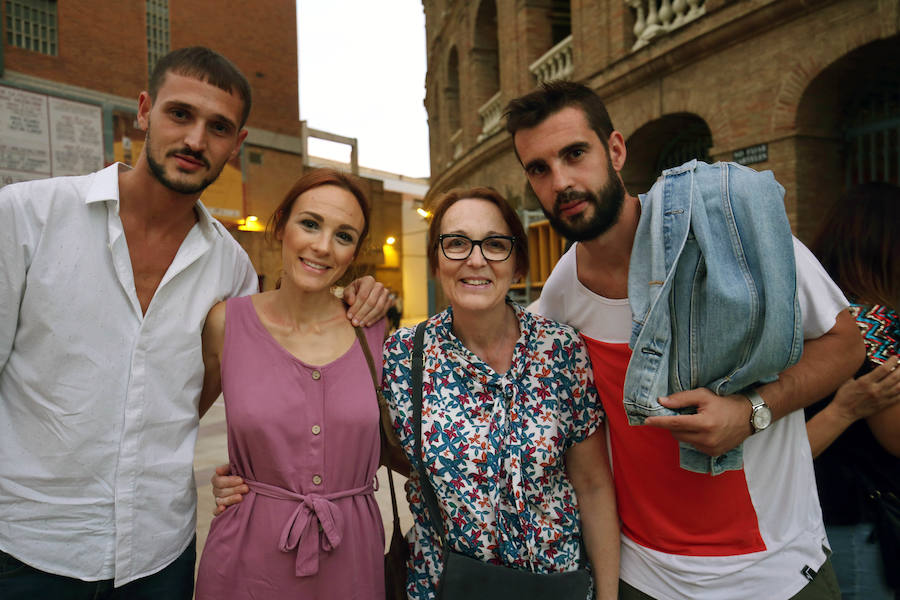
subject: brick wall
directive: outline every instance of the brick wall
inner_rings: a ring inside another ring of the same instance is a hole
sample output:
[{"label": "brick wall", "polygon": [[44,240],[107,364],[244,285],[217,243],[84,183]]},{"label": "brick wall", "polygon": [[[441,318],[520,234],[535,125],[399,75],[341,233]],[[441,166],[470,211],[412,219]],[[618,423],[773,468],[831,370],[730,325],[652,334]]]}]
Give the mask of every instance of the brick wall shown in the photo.
[{"label": "brick wall", "polygon": [[140,91],[146,87],[147,75],[146,21],[144,2],[107,2],[103,0],[81,0],[77,2],[58,2],[58,56],[50,56],[10,46],[3,35],[5,69],[16,71],[50,80],[136,99]]},{"label": "brick wall", "polygon": [[[299,135],[295,1],[291,0],[257,0],[252,3],[236,0],[171,0],[169,4],[171,48],[193,45],[205,45],[225,55],[236,64],[250,81],[254,95],[254,107],[248,125],[285,134]],[[58,2],[58,56],[50,56],[10,46],[3,35],[5,69],[45,79],[134,99],[146,88],[148,75],[145,7],[143,2],[110,2],[103,0],[79,0],[79,2]]]},{"label": "brick wall", "polygon": [[[245,190],[246,214],[256,216],[262,221],[267,221],[292,185],[303,173],[302,159],[299,155],[247,145],[244,150],[244,163],[243,168],[246,175]],[[254,153],[258,163],[250,159],[250,153]]]},{"label": "brick wall", "polygon": [[193,45],[205,45],[221,53],[233,61],[249,80],[253,90],[253,108],[248,125],[280,133],[299,135],[297,32],[295,0],[256,0],[249,2],[242,0],[169,0],[172,48]]}]

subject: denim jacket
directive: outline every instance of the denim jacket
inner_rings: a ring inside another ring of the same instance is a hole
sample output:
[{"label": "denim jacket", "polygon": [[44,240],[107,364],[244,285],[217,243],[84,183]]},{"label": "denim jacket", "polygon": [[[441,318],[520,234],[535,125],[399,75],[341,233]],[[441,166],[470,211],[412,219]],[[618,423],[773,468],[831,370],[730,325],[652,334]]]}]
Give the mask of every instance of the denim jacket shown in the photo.
[{"label": "denim jacket", "polygon": [[[796,273],[791,232],[783,204],[784,190],[769,170],[761,173],[734,163],[707,164],[696,160],[665,171],[647,194],[641,196],[642,210],[630,258],[628,293],[634,319],[630,344],[633,354],[626,373],[623,399],[630,425],[640,425],[647,416],[678,414],[658,404],[658,397],[703,386],[721,396],[737,393],[754,384],[776,380],[779,373],[799,359],[802,349],[802,321],[797,296]],[[682,442],[680,449],[680,467],[694,472],[715,474],[742,468],[742,447],[713,458]]]}]

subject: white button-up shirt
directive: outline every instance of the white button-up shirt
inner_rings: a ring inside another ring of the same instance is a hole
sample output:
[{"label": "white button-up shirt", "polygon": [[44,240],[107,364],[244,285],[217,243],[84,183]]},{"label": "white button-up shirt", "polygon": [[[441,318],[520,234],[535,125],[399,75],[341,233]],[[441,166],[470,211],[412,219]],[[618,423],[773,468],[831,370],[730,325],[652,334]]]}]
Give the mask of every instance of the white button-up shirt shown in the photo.
[{"label": "white button-up shirt", "polygon": [[0,188],[0,549],[43,571],[86,580],[114,579],[117,586],[161,570],[181,554],[195,533],[196,501],[192,462],[198,427],[198,401],[203,379],[201,331],[208,311],[216,301],[257,291],[257,277],[245,252],[199,202],[195,205],[198,221],[187,235],[143,315],[136,293],[129,254],[119,214],[118,165],[89,175],[26,182]]}]

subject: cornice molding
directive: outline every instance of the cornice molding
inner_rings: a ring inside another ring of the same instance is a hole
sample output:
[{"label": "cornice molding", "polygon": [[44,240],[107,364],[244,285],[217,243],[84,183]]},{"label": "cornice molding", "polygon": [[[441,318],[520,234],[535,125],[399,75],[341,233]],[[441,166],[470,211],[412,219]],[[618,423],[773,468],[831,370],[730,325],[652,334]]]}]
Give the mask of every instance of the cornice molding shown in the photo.
[{"label": "cornice molding", "polygon": [[686,67],[705,56],[757,36],[766,31],[782,26],[787,22],[821,9],[838,0],[821,0],[812,3],[807,0],[747,0],[724,6],[683,28],[675,31],[585,77],[583,81],[606,100],[625,94],[663,75]]}]

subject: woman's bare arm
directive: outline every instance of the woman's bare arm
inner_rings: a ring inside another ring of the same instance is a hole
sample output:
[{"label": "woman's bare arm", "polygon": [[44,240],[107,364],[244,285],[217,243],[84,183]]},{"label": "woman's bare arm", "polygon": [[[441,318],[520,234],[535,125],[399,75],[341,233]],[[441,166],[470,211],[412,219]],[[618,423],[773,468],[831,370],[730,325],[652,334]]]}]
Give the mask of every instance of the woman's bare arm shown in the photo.
[{"label": "woman's bare arm", "polygon": [[605,429],[602,427],[586,439],[570,448],[566,454],[566,469],[577,496],[582,526],[582,533],[586,551],[593,567],[595,582],[596,597],[601,600],[615,600],[618,595],[620,533],[613,483],[609,463]]},{"label": "woman's bare arm", "polygon": [[221,302],[213,306],[206,319],[202,333],[202,352],[204,368],[204,378],[199,403],[199,415],[201,419],[221,393],[221,380],[220,359],[224,344],[225,314],[225,303]]}]

